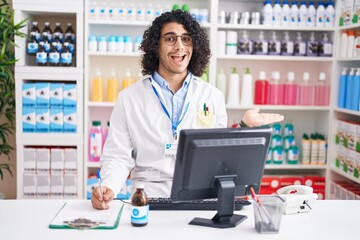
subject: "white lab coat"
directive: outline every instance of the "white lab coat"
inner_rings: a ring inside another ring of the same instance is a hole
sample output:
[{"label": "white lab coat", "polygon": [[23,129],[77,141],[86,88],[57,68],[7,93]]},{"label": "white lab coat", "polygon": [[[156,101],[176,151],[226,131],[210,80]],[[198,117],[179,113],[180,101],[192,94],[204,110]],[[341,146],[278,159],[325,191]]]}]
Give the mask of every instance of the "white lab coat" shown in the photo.
[{"label": "white lab coat", "polygon": [[[165,147],[165,143],[174,143],[174,139],[172,131],[171,122],[165,113],[152,87],[152,85],[156,88],[160,98],[163,98],[162,92],[158,84],[154,80],[150,81],[150,75],[120,92],[110,118],[110,127],[107,141],[106,141],[101,159],[101,174],[104,186],[110,187],[116,195],[120,190],[131,170],[131,177],[134,182],[143,182],[145,185],[145,190],[148,196],[153,197],[169,197],[171,192],[172,180],[175,164],[175,158],[164,157]],[[189,87],[183,109],[183,113],[188,102],[190,101],[188,109],[183,120],[179,125],[177,131],[179,133],[181,129],[202,128],[219,128],[227,126],[227,118],[224,97],[221,91],[200,79],[194,77],[190,80]],[[203,107],[205,102],[209,108],[209,112],[213,112],[213,117],[201,124],[198,116],[204,115]]]}]

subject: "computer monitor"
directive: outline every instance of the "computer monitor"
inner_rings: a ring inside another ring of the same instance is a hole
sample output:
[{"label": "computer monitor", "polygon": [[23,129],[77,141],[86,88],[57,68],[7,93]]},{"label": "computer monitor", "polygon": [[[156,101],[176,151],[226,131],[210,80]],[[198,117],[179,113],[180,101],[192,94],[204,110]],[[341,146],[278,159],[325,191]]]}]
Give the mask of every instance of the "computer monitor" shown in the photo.
[{"label": "computer monitor", "polygon": [[189,224],[221,228],[225,228],[234,227],[247,218],[246,216],[238,215],[234,214],[234,200],[235,196],[240,196],[249,195],[249,188],[253,187],[256,193],[258,192],[264,170],[268,148],[271,137],[271,127],[257,127],[255,128],[192,129],[186,130],[182,130],[180,134],[171,193],[171,197],[172,201],[184,201],[204,199],[218,198],[217,214],[212,219],[194,218]]}]

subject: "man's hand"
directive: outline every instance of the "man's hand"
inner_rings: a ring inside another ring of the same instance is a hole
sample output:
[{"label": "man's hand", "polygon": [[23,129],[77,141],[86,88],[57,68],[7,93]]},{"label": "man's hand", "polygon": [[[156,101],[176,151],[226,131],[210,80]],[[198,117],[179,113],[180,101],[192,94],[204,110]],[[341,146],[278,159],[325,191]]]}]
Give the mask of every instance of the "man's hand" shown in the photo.
[{"label": "man's hand", "polygon": [[284,116],[279,114],[265,113],[259,113],[259,109],[251,109],[245,112],[242,120],[247,126],[251,127],[255,127],[269,124],[282,121],[284,118]]},{"label": "man's hand", "polygon": [[113,191],[110,188],[103,186],[102,187],[103,194],[102,192],[101,194],[100,187],[96,187],[92,192],[92,199],[91,197],[92,206],[96,209],[102,210],[107,209],[109,209],[109,202],[113,200],[114,196],[114,195]]}]

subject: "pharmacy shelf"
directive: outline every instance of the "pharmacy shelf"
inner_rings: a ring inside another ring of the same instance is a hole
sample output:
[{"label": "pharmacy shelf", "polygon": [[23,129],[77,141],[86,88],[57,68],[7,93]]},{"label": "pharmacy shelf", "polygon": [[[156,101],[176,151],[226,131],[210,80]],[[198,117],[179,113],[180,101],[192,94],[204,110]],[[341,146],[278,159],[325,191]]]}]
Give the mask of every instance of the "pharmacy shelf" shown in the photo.
[{"label": "pharmacy shelf", "polygon": [[356,111],[340,108],[336,108],[335,111],[340,113],[344,113],[349,115],[360,116],[360,111]]},{"label": "pharmacy shelf", "polygon": [[81,133],[23,133],[18,131],[16,135],[17,140],[17,144],[23,145],[40,146],[75,146],[79,144],[79,142],[82,142],[83,134]]},{"label": "pharmacy shelf", "polygon": [[352,58],[347,57],[337,58],[337,61],[342,62],[355,62],[360,61],[360,57],[358,56],[356,57],[350,57]]},{"label": "pharmacy shelf", "polygon": [[294,111],[329,111],[331,107],[327,106],[324,107],[320,106],[298,106],[274,105],[254,105],[248,106],[236,105],[238,106],[230,105],[226,105],[226,108],[230,110],[245,110],[254,108],[258,108],[262,110],[275,110]]},{"label": "pharmacy shelf", "polygon": [[128,53],[118,52],[88,52],[88,56],[92,56],[94,57],[98,56],[105,57],[132,57],[139,58],[141,56],[141,52],[132,52]]},{"label": "pharmacy shelf", "polygon": [[332,171],[346,178],[351,180],[356,183],[360,184],[360,179],[350,175],[339,169],[334,166],[331,166],[330,170],[331,168],[331,172]]},{"label": "pharmacy shelf", "polygon": [[223,29],[244,30],[267,30],[272,31],[270,30],[281,31],[298,31],[305,32],[303,31],[320,32],[324,32],[328,31],[331,32],[335,30],[335,28],[333,27],[297,27],[273,26],[259,25],[255,25],[247,24],[249,25],[241,24],[217,24],[217,28],[219,29]]},{"label": "pharmacy shelf", "polygon": [[88,102],[87,105],[89,107],[103,107],[105,108],[114,107],[115,103],[113,102]]},{"label": "pharmacy shelf", "polygon": [[272,170],[326,170],[327,166],[325,165],[315,165],[307,164],[309,165],[301,164],[294,165],[288,164],[277,165],[275,164],[267,164],[266,166],[265,164],[265,169]]},{"label": "pharmacy shelf", "polygon": [[83,77],[84,72],[82,68],[64,67],[46,67],[28,66],[24,66],[22,67],[20,66],[15,68],[15,73],[16,79],[23,78],[21,79],[34,80],[45,80],[49,81],[51,79],[52,80],[71,81],[83,81],[82,75]]},{"label": "pharmacy shelf", "polygon": [[352,24],[344,26],[340,26],[339,25],[338,30],[346,30],[360,28],[360,23],[355,23],[357,24]]},{"label": "pharmacy shelf", "polygon": [[249,61],[250,60],[257,61],[261,60],[266,61],[285,61],[304,62],[331,62],[335,59],[332,57],[318,57],[288,56],[276,55],[278,56],[266,55],[222,55],[217,57],[217,59],[222,60],[245,60]]}]

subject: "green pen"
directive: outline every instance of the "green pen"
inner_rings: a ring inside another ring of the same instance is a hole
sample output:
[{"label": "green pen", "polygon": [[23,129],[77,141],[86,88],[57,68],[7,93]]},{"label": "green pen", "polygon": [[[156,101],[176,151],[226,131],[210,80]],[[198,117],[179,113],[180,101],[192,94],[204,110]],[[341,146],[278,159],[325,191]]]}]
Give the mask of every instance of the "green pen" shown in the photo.
[{"label": "green pen", "polygon": [[205,102],[203,107],[204,113],[205,117],[206,115],[206,104]]}]

